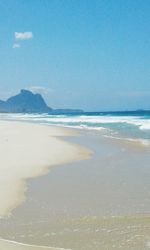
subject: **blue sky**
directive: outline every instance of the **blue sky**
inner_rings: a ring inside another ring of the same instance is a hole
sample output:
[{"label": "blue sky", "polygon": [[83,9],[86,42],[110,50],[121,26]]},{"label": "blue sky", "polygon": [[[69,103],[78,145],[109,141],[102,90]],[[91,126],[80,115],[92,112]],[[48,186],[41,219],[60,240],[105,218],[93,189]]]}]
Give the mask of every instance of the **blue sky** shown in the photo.
[{"label": "blue sky", "polygon": [[150,0],[42,0],[0,0],[0,98],[5,99],[9,96],[16,93],[23,88],[27,88],[42,93],[50,106],[56,108],[82,108],[89,111],[100,110],[118,110],[137,109],[141,108],[150,109]]}]

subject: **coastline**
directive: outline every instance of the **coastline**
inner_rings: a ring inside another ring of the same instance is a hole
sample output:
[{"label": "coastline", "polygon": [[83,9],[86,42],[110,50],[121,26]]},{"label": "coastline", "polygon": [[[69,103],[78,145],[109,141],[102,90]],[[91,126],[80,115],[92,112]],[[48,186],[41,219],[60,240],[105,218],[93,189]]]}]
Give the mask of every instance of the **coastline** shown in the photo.
[{"label": "coastline", "polygon": [[76,161],[89,157],[89,151],[82,147],[74,144],[69,143],[62,139],[62,137],[74,135],[73,130],[55,127],[46,126],[37,124],[24,123],[20,122],[0,121],[0,155],[1,153],[0,162],[0,173],[1,171],[0,180],[0,200],[0,217],[2,218],[9,215],[11,211],[25,200],[26,184],[27,179],[36,177],[42,175],[46,174],[51,166],[69,163],[69,162]]},{"label": "coastline", "polygon": [[[47,166],[44,167],[45,175],[41,174],[36,178],[28,178],[27,181],[26,201],[13,210],[12,217],[1,219],[0,235],[4,239],[10,239],[7,241],[0,241],[0,245],[8,244],[11,250],[23,250],[62,249],[84,249],[89,250],[93,249],[97,250],[114,249],[118,250],[120,248],[124,250],[131,249],[135,250],[140,249],[148,249],[150,245],[149,235],[150,221],[149,213],[150,209],[149,197],[150,193],[149,174],[149,150],[136,144],[103,136],[103,131],[96,132],[92,131],[80,131],[79,136],[74,136],[78,134],[78,130],[74,130],[62,127],[43,126],[60,141],[64,142],[61,137],[67,140],[67,145],[78,146],[80,156],[66,164],[66,162],[51,168],[47,172]],[[84,156],[81,154],[82,148],[84,153],[86,148],[90,149],[84,157],[89,159],[86,161],[79,161]],[[28,123],[20,122],[20,124],[28,126]],[[94,156],[89,158],[89,152]],[[54,248],[43,247],[41,246],[51,246]],[[38,128],[42,125],[35,124]],[[33,132],[33,124],[30,123]],[[7,246],[0,248],[8,249]]]}]

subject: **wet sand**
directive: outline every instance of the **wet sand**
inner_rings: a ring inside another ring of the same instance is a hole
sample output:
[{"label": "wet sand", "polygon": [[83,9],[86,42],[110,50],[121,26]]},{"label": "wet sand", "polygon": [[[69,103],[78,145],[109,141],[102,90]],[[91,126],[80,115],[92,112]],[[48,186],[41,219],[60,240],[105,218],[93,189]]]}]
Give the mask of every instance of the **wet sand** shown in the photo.
[{"label": "wet sand", "polygon": [[30,179],[27,183],[27,198],[25,203],[23,203],[14,210],[10,219],[1,219],[0,234],[1,236],[10,240],[36,245],[44,245],[66,249],[79,250],[120,250],[141,250],[150,249],[150,166],[150,148],[135,143],[125,142],[103,137],[103,132],[82,131],[79,136],[69,137],[65,138],[68,142],[84,146],[94,152],[93,157],[87,160],[65,164],[51,168],[48,174],[34,179]]},{"label": "wet sand", "polygon": [[0,241],[0,249],[7,250],[64,250],[60,248],[45,247],[42,247],[34,245],[29,245],[21,243],[6,240],[2,239]]},{"label": "wet sand", "polygon": [[[73,161],[77,161],[89,157],[90,152],[84,148],[71,143],[68,143],[61,138],[65,136],[76,135],[72,130],[61,128],[55,127],[51,127],[34,124],[18,122],[0,121],[0,215],[1,219],[3,218],[7,218],[12,216],[12,211],[23,202],[25,202],[26,197],[25,195],[27,188],[27,180],[47,173],[50,166],[53,166],[61,164],[66,164]],[[6,245],[7,249],[14,249],[16,244],[0,241],[0,250]],[[20,245],[20,249],[28,248],[26,246]],[[29,245],[28,249],[30,249]],[[14,229],[15,232],[15,226]]]}]

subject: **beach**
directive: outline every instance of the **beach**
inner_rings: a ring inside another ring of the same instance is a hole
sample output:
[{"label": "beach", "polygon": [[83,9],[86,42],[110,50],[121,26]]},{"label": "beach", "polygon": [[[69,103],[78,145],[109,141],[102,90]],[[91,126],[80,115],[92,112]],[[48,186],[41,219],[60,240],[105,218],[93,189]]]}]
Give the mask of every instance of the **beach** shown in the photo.
[{"label": "beach", "polygon": [[[150,173],[149,166],[150,162],[149,153],[149,146],[143,144],[138,141],[120,140],[105,136],[105,130],[96,131],[71,129],[25,122],[1,121],[1,136],[2,146],[9,139],[11,155],[19,152],[20,156],[19,166],[14,164],[14,169],[11,174],[11,166],[10,155],[4,163],[10,162],[8,173],[12,179],[8,179],[12,186],[17,187],[6,193],[1,207],[0,237],[9,241],[0,241],[1,249],[19,250],[45,249],[100,250],[120,250],[144,250],[150,248],[150,185],[149,181]],[[28,155],[23,158],[24,152],[23,148],[30,151],[33,147],[32,158],[32,162],[27,161]],[[6,149],[3,153],[3,163],[6,155]],[[28,170],[26,169],[26,165],[30,166]],[[15,139],[15,148],[11,151],[14,145]],[[24,164],[21,163],[24,158]],[[12,190],[20,190],[15,192]],[[12,176],[17,176],[17,179]],[[20,185],[16,183],[23,183]]]},{"label": "beach", "polygon": [[149,54],[150,28],[150,1],[146,0],[73,0],[0,0],[0,154],[0,250],[150,250],[150,79]]},{"label": "beach", "polygon": [[[89,152],[84,148],[80,146],[66,142],[61,138],[76,134],[71,129],[67,129],[55,127],[49,127],[36,124],[25,123],[19,122],[0,121],[0,191],[0,218],[7,218],[11,217],[13,210],[18,206],[27,199],[25,194],[27,189],[26,181],[30,178],[34,178],[41,175],[45,175],[49,171],[49,167],[61,164],[66,164],[73,161],[77,161],[89,157]],[[5,241],[0,241],[0,249],[4,249],[6,245],[6,249],[30,249],[30,247],[28,246],[19,245]],[[34,246],[32,249],[36,249]]]}]

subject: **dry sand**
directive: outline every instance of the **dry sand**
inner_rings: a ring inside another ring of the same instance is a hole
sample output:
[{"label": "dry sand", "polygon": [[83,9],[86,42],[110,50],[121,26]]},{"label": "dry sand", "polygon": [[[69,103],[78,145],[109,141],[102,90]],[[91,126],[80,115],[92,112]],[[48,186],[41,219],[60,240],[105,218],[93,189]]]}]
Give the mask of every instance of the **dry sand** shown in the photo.
[{"label": "dry sand", "polygon": [[[89,157],[89,152],[84,148],[80,146],[64,141],[61,137],[66,136],[73,136],[74,134],[73,130],[63,128],[47,126],[42,125],[18,122],[0,121],[0,218],[10,216],[13,209],[25,200],[25,192],[27,188],[26,184],[26,180],[40,175],[46,174],[50,166],[67,163]],[[0,243],[0,250],[18,249],[22,250],[27,249],[45,249],[41,248],[19,245],[5,241],[1,240]]]}]

